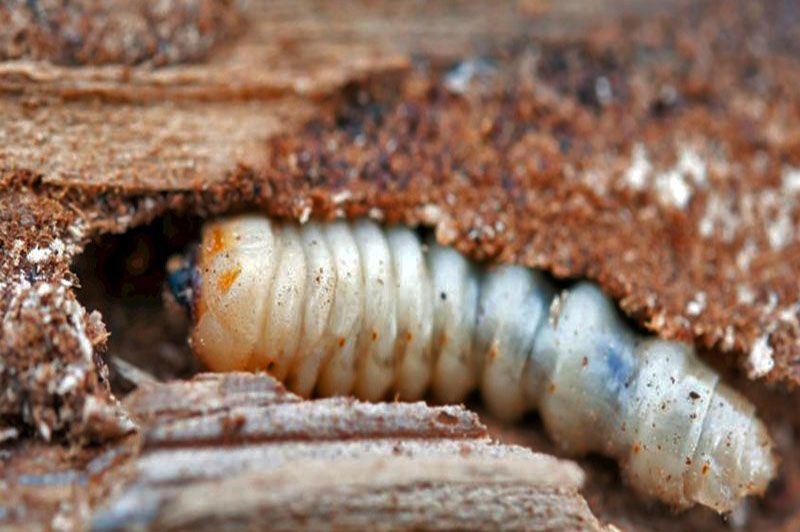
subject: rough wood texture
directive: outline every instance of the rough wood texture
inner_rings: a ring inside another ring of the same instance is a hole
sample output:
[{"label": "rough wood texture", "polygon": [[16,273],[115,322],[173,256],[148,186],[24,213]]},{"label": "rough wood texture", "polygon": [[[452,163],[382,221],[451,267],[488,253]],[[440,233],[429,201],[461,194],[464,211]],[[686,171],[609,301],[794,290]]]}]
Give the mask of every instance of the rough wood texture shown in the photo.
[{"label": "rough wood texture", "polygon": [[[600,529],[599,525],[578,493],[584,474],[572,463],[491,441],[475,415],[460,407],[429,407],[422,404],[371,404],[342,400],[301,401],[265,375],[236,374],[232,375],[200,375],[191,381],[143,386],[126,399],[126,408],[141,425],[134,458],[103,478],[115,485],[112,496],[93,514],[92,523],[97,530],[142,526],[155,529],[217,529],[221,527],[288,529],[296,527],[358,529],[491,529],[502,527],[529,529]],[[121,451],[113,448],[93,461],[96,470]]]},{"label": "rough wood texture", "polygon": [[[467,530],[515,529],[522,530],[599,530],[596,522],[588,516],[585,503],[574,494],[574,478],[564,473],[550,460],[417,459],[358,459],[334,463],[305,461],[268,472],[259,472],[226,479],[212,485],[200,485],[184,491],[169,503],[153,525],[160,529],[183,529],[216,530],[220,527],[264,528],[279,529],[416,530],[424,529]],[[275,489],[276,484],[287,489]]]},{"label": "rough wood texture", "polygon": [[179,0],[168,2],[109,0],[98,2],[91,0],[64,1],[58,0],[30,0],[25,2],[8,1],[0,3],[0,60],[19,59],[37,59],[72,65],[85,64],[138,64],[145,63],[160,65],[202,59],[210,48],[242,26],[242,17],[237,0]]}]

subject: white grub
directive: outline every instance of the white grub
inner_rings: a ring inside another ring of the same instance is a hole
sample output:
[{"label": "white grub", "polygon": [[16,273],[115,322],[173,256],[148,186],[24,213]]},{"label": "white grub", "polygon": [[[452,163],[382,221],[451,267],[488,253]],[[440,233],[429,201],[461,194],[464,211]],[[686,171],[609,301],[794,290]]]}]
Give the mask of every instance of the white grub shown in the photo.
[{"label": "white grub", "polygon": [[701,291],[696,293],[694,298],[687,304],[686,309],[686,313],[690,316],[698,316],[705,310],[707,301],[707,297],[705,292]]},{"label": "white grub", "polygon": [[769,334],[765,334],[760,337],[754,342],[747,359],[747,369],[749,378],[754,379],[762,377],[768,374],[774,368],[773,349],[769,343]]},{"label": "white grub", "polygon": [[648,158],[647,151],[645,147],[642,143],[638,143],[633,146],[630,167],[626,170],[624,178],[627,184],[634,190],[643,190],[647,184],[647,180],[652,170],[652,166]]},{"label": "white grub", "polygon": [[[580,282],[562,293],[537,271],[513,264],[488,268],[471,262],[456,250],[430,241],[424,248],[418,233],[401,226],[383,228],[369,220],[303,225],[274,223],[265,217],[250,215],[210,222],[204,231],[204,243],[217,231],[242,236],[222,254],[203,244],[197,260],[202,285],[196,305],[203,310],[192,330],[192,348],[212,371],[266,370],[300,395],[350,395],[375,402],[394,395],[402,400],[418,400],[429,391],[441,402],[456,403],[478,388],[490,412],[506,420],[518,419],[528,410],[537,409],[550,436],[563,448],[575,454],[601,452],[619,461],[625,478],[640,492],[681,508],[702,504],[725,513],[747,495],[761,492],[776,471],[769,436],[750,403],[719,379],[719,375],[699,359],[691,345],[639,334],[622,319],[612,301],[590,282]],[[698,293],[688,311],[699,314],[705,308],[706,295]],[[473,223],[477,235],[496,231],[478,218]],[[762,371],[772,352],[757,352],[756,369]],[[748,428],[728,437],[732,426]]]}]

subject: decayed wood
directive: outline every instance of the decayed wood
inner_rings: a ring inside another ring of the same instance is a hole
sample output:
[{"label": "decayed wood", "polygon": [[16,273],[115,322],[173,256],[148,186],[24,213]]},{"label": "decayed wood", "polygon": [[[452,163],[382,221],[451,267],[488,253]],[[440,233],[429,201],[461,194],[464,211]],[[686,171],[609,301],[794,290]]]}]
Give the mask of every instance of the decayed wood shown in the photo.
[{"label": "decayed wood", "polygon": [[213,483],[200,484],[185,490],[167,503],[154,523],[157,528],[214,530],[221,526],[264,527],[274,529],[352,529],[369,530],[424,529],[462,530],[523,529],[595,530],[601,527],[588,513],[585,502],[576,494],[580,476],[576,468],[540,455],[535,455],[523,460],[464,458],[419,459],[399,458],[360,458],[346,461],[298,462],[270,471],[259,471]]},{"label": "decayed wood", "polygon": [[163,421],[144,432],[145,446],[152,447],[231,439],[253,441],[298,439],[326,440],[357,437],[367,438],[380,437],[418,437],[422,430],[425,437],[473,437],[485,435],[485,430],[465,412],[457,407],[440,407],[432,410],[423,403],[396,403],[388,410],[384,405],[366,403],[345,399],[334,399],[258,408],[242,407],[187,420]]},{"label": "decayed wood", "polygon": [[160,383],[152,383],[141,386],[126,399],[125,405],[134,418],[147,424],[160,420],[199,416],[229,410],[236,407],[254,407],[284,403],[298,402],[300,398],[286,391],[284,387],[272,379],[256,377],[250,374],[228,374],[224,380],[213,374],[199,374],[190,381],[176,381],[167,386]]},{"label": "decayed wood", "polygon": [[[500,527],[528,529],[556,528],[599,529],[600,525],[579,493],[584,473],[574,463],[491,441],[476,415],[461,407],[395,403],[368,404],[346,399],[302,401],[266,375],[240,374],[208,375],[188,381],[144,385],[125,400],[125,406],[141,426],[134,459],[104,474],[105,479],[125,479],[91,517],[95,529],[115,529],[136,526],[157,529],[252,527],[278,529],[308,528],[373,529],[494,529]],[[110,450],[89,465],[98,473],[118,450]]]}]

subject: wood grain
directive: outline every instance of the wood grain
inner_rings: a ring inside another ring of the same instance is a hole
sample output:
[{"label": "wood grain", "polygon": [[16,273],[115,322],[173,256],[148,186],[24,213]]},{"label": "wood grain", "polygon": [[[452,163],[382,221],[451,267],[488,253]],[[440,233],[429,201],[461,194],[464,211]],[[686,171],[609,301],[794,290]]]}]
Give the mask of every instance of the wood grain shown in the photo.
[{"label": "wood grain", "polygon": [[[103,530],[141,526],[157,529],[267,528],[272,529],[499,529],[601,529],[579,492],[584,474],[574,463],[491,441],[476,415],[460,407],[431,407],[421,404],[386,403],[368,404],[346,399],[301,401],[265,374],[200,375],[193,380],[143,386],[126,399],[125,406],[141,426],[134,457],[105,478],[124,479],[92,517],[93,528]],[[96,458],[96,464],[106,460],[107,455]]]}]

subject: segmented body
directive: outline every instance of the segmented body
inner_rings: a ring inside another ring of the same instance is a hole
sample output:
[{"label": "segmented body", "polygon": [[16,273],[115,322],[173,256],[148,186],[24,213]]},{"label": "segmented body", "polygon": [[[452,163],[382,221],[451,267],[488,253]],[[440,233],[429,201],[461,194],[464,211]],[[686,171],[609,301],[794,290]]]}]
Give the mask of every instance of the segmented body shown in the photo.
[{"label": "segmented body", "polygon": [[476,387],[496,415],[510,420],[537,408],[550,435],[563,447],[575,453],[598,452],[618,459],[627,480],[639,491],[681,508],[698,503],[726,512],[743,496],[763,491],[776,470],[769,437],[751,405],[697,358],[690,345],[640,336],[622,320],[611,301],[593,284],[582,282],[560,295],[539,272],[519,266],[478,268],[453,249],[430,243],[425,247],[415,232],[403,227],[383,228],[367,220],[302,225],[273,223],[263,216],[247,215],[207,223],[197,261],[199,285],[194,303],[193,349],[211,370],[267,370],[300,395],[354,395],[365,400],[379,400],[396,395],[405,400],[417,400],[429,391],[440,401],[459,402]]}]

